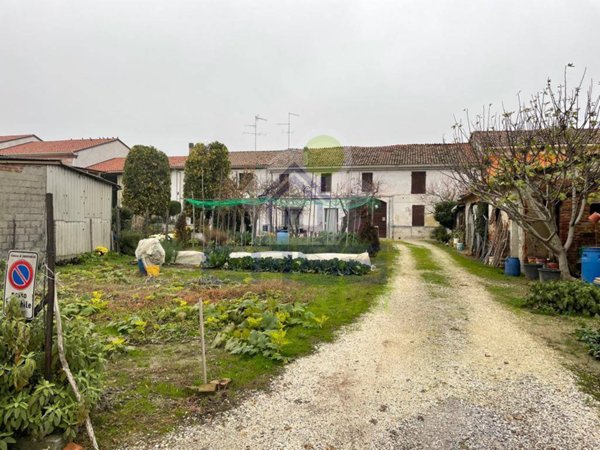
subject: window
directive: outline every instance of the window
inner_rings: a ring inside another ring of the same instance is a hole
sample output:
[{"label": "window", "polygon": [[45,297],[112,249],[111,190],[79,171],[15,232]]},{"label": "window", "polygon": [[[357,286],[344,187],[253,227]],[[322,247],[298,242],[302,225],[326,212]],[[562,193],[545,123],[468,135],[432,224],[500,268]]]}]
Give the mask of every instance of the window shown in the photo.
[{"label": "window", "polygon": [[600,213],[600,203],[594,203],[590,204],[590,214],[597,213],[595,212]]},{"label": "window", "polygon": [[426,194],[426,172],[412,172],[411,177],[411,194]]},{"label": "window", "polygon": [[248,187],[251,184],[254,179],[254,174],[249,172],[242,172],[244,173],[239,173],[238,177],[239,183],[239,187],[244,188]]},{"label": "window", "polygon": [[424,226],[424,220],[425,206],[423,205],[413,205],[412,208],[412,226]]},{"label": "window", "polygon": [[279,186],[277,190],[277,195],[281,195],[288,192],[289,188],[289,175],[288,173],[284,173],[279,175]]},{"label": "window", "polygon": [[332,174],[330,173],[322,173],[321,176],[321,192],[326,193],[331,192],[332,182]]},{"label": "window", "polygon": [[332,232],[337,232],[338,220],[338,208],[324,208],[324,216],[325,221],[324,226],[325,231]]},{"label": "window", "polygon": [[371,172],[366,172],[362,173],[362,191],[365,192],[371,192],[373,189],[373,173]]},{"label": "window", "polygon": [[300,217],[302,210],[297,208],[289,208],[285,210],[284,220],[285,226],[288,230],[295,232],[299,229],[300,223]]}]

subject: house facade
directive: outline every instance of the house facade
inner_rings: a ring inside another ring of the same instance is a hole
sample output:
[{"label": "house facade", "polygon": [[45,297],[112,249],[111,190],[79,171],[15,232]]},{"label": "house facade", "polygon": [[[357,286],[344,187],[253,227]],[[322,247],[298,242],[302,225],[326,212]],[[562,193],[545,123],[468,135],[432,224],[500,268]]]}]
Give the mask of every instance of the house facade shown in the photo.
[{"label": "house facade", "polygon": [[[230,152],[232,176],[237,183],[244,186],[249,196],[254,197],[273,195],[283,199],[298,200],[294,206],[273,208],[259,213],[257,221],[257,233],[270,232],[282,228],[291,228],[302,233],[336,232],[357,227],[356,219],[352,225],[349,212],[343,205],[344,199],[366,197],[378,199],[371,214],[372,221],[379,229],[380,236],[396,239],[407,238],[427,238],[438,224],[433,217],[433,190],[451,180],[449,172],[468,144],[411,144],[379,147],[351,147],[302,150],[298,149],[275,151],[248,151]],[[176,164],[172,162],[172,199],[183,202],[183,159],[179,159]]]}]

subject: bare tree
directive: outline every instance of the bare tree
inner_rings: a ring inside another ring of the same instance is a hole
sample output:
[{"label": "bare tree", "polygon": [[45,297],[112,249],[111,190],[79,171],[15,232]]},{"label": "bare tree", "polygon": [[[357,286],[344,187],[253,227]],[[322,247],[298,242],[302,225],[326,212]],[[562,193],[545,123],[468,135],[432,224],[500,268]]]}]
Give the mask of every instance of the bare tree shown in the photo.
[{"label": "bare tree", "polygon": [[[490,108],[472,121],[467,117],[467,127],[457,122],[454,127],[458,141],[470,137],[473,151],[467,154],[455,167],[454,177],[464,190],[473,193],[483,201],[506,212],[512,220],[538,240],[558,259],[563,279],[571,278],[566,254],[573,243],[576,225],[582,220],[588,197],[600,189],[600,135],[598,119],[600,96],[595,93],[593,82],[587,90],[582,90],[586,72],[573,89],[569,87],[567,73],[569,69],[565,67],[564,82],[555,87],[549,79],[544,90],[532,96],[526,103],[519,97],[517,111],[503,110],[500,115],[493,115]],[[559,235],[557,215],[560,208],[571,205],[567,232],[563,239]]]}]

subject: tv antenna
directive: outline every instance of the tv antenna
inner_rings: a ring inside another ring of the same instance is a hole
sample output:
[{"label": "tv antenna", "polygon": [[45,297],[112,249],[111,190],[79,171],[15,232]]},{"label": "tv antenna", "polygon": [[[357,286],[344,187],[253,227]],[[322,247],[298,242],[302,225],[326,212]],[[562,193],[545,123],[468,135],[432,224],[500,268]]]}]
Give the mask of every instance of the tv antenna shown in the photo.
[{"label": "tv antenna", "polygon": [[257,148],[257,136],[261,135],[262,136],[266,135],[266,133],[259,133],[258,130],[258,122],[262,120],[263,121],[268,121],[266,120],[268,119],[260,117],[258,114],[254,116],[254,124],[248,124],[244,126],[248,127],[253,128],[253,131],[246,131],[242,133],[245,134],[250,134],[254,135],[254,149],[256,152]]},{"label": "tv antenna", "polygon": [[282,131],[288,135],[288,143],[287,148],[290,149],[291,147],[291,135],[293,132],[291,129],[291,118],[292,116],[296,117],[300,117],[300,115],[295,113],[289,112],[288,113],[288,121],[285,123],[277,123],[277,125],[286,126],[287,126],[287,131]]}]

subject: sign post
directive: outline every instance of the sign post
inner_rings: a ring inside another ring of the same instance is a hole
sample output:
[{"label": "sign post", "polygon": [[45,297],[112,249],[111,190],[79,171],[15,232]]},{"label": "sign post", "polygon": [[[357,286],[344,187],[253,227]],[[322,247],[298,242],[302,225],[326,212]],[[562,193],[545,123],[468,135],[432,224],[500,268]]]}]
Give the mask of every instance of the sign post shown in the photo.
[{"label": "sign post", "polygon": [[38,260],[38,254],[34,252],[30,252],[13,250],[9,252],[7,263],[7,269],[5,274],[4,305],[4,309],[9,300],[14,297],[19,300],[21,309],[25,317],[29,320],[34,318],[35,282]]}]

